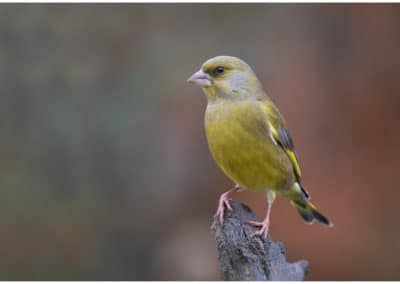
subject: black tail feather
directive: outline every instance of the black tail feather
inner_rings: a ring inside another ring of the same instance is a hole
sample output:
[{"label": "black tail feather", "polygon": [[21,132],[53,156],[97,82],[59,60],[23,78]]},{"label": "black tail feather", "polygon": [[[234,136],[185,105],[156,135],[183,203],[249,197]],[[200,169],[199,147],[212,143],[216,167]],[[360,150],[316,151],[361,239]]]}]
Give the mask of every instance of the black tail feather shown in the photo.
[{"label": "black tail feather", "polygon": [[322,214],[318,211],[316,209],[312,208],[312,215],[313,215],[315,219],[321,223],[326,224],[324,225],[331,227],[329,226],[333,226],[333,223],[330,222],[329,219]]},{"label": "black tail feather", "polygon": [[330,227],[334,225],[323,215],[323,214],[319,212],[315,206],[310,202],[306,200],[298,201],[299,200],[293,201],[292,199],[291,203],[294,205],[305,222],[309,223],[313,223],[314,219],[318,220],[317,221]]}]

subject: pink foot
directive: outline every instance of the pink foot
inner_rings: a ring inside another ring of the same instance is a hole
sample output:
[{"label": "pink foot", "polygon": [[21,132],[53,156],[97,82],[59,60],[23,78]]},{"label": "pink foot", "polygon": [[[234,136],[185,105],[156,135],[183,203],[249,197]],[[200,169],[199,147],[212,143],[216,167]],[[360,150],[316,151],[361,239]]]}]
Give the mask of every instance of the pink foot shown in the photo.
[{"label": "pink foot", "polygon": [[228,195],[232,192],[238,189],[238,188],[236,185],[235,187],[224,193],[220,196],[219,201],[218,208],[216,213],[215,216],[220,218],[219,219],[220,223],[223,224],[224,219],[225,205],[227,209],[231,211],[232,209],[232,207],[230,205]]},{"label": "pink foot", "polygon": [[269,220],[266,220],[266,218],[263,222],[247,221],[245,223],[255,227],[261,227],[261,229],[255,232],[255,235],[258,236],[263,236],[266,238],[268,234],[269,228]]},{"label": "pink foot", "polygon": [[266,238],[268,234],[269,228],[269,226],[270,214],[273,201],[268,201],[268,207],[266,216],[263,222],[247,221],[245,223],[249,224],[249,225],[257,227],[261,227],[261,229],[257,231],[256,231],[255,235],[257,236],[264,237]]}]

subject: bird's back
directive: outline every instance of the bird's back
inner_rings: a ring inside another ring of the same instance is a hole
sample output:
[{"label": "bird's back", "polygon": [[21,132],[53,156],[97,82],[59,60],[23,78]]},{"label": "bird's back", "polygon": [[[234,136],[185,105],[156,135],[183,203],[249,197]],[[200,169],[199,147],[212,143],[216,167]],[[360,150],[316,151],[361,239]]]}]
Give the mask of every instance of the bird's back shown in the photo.
[{"label": "bird's back", "polygon": [[225,101],[208,105],[205,118],[205,126],[207,138],[210,150],[217,163],[228,177],[243,188],[251,190],[258,190],[273,189],[278,191],[286,189],[292,185],[295,179],[292,165],[289,159],[283,150],[277,146],[271,137],[267,121],[267,117],[261,106],[262,102],[255,100],[245,100],[235,102]]}]

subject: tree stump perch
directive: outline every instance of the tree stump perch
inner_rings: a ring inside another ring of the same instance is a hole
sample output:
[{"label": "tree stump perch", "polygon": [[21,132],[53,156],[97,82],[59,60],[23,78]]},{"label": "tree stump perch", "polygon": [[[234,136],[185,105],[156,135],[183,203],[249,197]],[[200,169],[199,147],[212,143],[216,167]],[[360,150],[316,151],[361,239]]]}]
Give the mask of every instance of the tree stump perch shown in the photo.
[{"label": "tree stump perch", "polygon": [[280,242],[274,243],[269,234],[266,240],[254,235],[257,229],[245,223],[245,221],[257,221],[256,216],[247,206],[239,202],[231,200],[232,211],[226,211],[226,217],[222,226],[217,218],[214,218],[211,228],[215,234],[217,244],[222,280],[233,280],[238,281],[243,280],[252,281],[256,280],[283,281],[299,281],[304,280],[308,269],[308,262],[305,260],[301,260],[294,263],[287,263],[285,258],[284,245]]}]

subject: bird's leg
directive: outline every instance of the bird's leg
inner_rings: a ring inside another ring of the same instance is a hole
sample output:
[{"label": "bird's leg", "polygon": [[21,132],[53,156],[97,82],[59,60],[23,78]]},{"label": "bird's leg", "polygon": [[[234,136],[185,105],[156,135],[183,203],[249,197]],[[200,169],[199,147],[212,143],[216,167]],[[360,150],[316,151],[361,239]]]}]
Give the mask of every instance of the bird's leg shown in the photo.
[{"label": "bird's leg", "polygon": [[263,236],[267,237],[269,228],[270,214],[273,202],[274,202],[276,196],[275,192],[271,191],[268,191],[267,196],[267,200],[268,206],[267,213],[265,219],[261,222],[250,221],[246,221],[247,224],[257,227],[261,227],[261,229],[257,231],[256,231],[255,235],[258,236]]},{"label": "bird's leg", "polygon": [[228,195],[233,192],[238,190],[241,188],[237,185],[234,186],[234,187],[222,194],[221,195],[219,199],[219,202],[217,211],[215,215],[215,216],[219,217],[219,220],[222,225],[223,223],[224,218],[225,206],[226,206],[228,210],[232,210],[232,208],[229,203],[229,200]]}]

